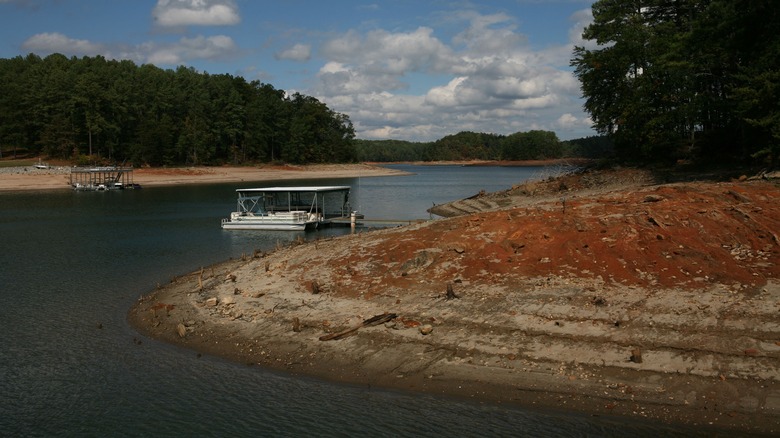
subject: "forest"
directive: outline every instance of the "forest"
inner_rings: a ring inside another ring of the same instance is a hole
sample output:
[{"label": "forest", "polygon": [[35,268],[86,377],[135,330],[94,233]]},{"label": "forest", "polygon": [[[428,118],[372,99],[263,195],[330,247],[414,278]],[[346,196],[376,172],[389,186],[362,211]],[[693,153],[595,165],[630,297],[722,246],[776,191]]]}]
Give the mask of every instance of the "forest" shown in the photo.
[{"label": "forest", "polygon": [[[32,55],[0,60],[0,144],[8,151],[23,151],[28,155],[68,159],[77,164],[114,163],[157,166],[234,164],[268,162],[307,163],[369,161],[512,160],[542,159],[593,155],[593,151],[608,151],[612,146],[594,138],[574,143],[559,141],[555,133],[547,131],[518,132],[507,136],[487,133],[462,132],[431,142],[412,142],[392,140],[356,140],[353,126],[347,115],[336,113],[315,98],[298,94],[290,96],[270,85],[225,74],[211,75],[181,66],[175,70],[164,70],[151,65],[136,66],[132,61],[107,60],[102,57],[67,58],[57,53],[43,58]],[[597,143],[601,149],[588,146]]]},{"label": "forest", "polygon": [[502,135],[464,131],[453,135],[449,135],[433,142],[413,142],[398,140],[355,140],[355,147],[358,161],[379,162],[419,161],[504,160],[508,161],[557,159],[564,158],[605,158],[613,155],[612,141],[607,136],[596,136],[565,141],[560,141],[554,132],[537,130],[526,132],[519,132],[509,135]]},{"label": "forest", "polygon": [[54,54],[44,58],[31,54],[27,56],[0,60],[0,143],[7,151],[22,150],[29,154],[68,159],[80,164],[109,163],[126,163],[136,165],[208,165],[276,161],[294,163],[346,162],[355,160],[354,129],[348,116],[334,112],[315,98],[295,93],[291,97],[270,85],[225,74],[211,75],[181,66],[175,70],[166,70],[147,64],[139,66],[128,60],[107,60],[101,56],[77,58]]},{"label": "forest", "polygon": [[617,156],[623,161],[644,162],[691,160],[706,162],[755,164],[777,166],[780,146],[780,9],[774,0],[635,0],[629,1],[599,0],[592,5],[593,21],[584,31],[583,38],[597,44],[595,48],[576,47],[571,64],[581,84],[586,111],[590,114],[597,132],[612,139]]}]

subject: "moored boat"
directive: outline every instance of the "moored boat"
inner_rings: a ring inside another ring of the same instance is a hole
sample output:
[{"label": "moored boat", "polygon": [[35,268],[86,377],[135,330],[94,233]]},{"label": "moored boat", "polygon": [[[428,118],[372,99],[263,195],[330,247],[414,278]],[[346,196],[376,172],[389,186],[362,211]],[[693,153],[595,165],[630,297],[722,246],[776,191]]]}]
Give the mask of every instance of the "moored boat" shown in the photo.
[{"label": "moored boat", "polygon": [[273,187],[237,189],[238,198],[236,211],[232,212],[229,218],[223,219],[221,225],[223,229],[234,230],[301,230],[314,229],[320,226],[349,221],[358,216],[351,210],[349,202],[350,186],[307,186],[305,187]]}]

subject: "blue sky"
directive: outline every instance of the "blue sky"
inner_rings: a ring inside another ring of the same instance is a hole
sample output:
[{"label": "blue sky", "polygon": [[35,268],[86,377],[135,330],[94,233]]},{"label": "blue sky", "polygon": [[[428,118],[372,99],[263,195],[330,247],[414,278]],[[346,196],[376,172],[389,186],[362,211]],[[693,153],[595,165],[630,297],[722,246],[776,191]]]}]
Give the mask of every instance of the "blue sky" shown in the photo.
[{"label": "blue sky", "polygon": [[429,0],[408,1],[312,0],[0,0],[0,57],[6,58],[33,53],[44,56],[55,52],[77,57],[99,55],[172,69],[182,64],[210,74],[229,74],[267,83],[291,93],[298,92],[318,98],[335,111],[349,115],[359,138],[429,141],[462,131],[508,134],[536,129],[554,131],[561,140],[594,135],[588,115],[583,112],[580,87],[568,66],[574,44],[582,45],[581,30],[591,21],[590,0],[515,0],[493,1]]}]

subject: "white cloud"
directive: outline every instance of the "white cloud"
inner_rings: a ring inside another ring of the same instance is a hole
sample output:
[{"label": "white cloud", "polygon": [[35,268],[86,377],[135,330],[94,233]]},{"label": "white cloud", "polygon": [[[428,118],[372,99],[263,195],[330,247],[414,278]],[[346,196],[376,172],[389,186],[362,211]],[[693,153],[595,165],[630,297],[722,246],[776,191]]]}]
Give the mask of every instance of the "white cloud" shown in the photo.
[{"label": "white cloud", "polygon": [[72,56],[92,56],[101,55],[110,59],[128,59],[138,63],[147,63],[172,66],[190,63],[195,60],[216,60],[229,58],[238,52],[238,48],[231,38],[223,35],[209,36],[198,36],[191,38],[184,37],[173,43],[162,44],[153,42],[148,42],[133,46],[110,46],[72,38],[59,33],[41,33],[28,38],[22,45],[24,49],[42,55],[56,53]]},{"label": "white cloud", "polygon": [[353,31],[325,42],[322,48],[322,54],[330,60],[353,64],[360,65],[362,70],[371,73],[380,72],[401,75],[410,71],[431,70],[435,71],[441,69],[448,62],[449,48],[436,38],[432,36],[433,30],[426,27],[421,27],[411,32],[392,33],[384,30],[371,31],[362,36]]},{"label": "white cloud", "polygon": [[311,56],[311,46],[303,44],[296,44],[291,47],[278,53],[275,55],[276,59],[284,60],[303,61],[308,61]]},{"label": "white cloud", "polygon": [[565,113],[560,116],[556,121],[556,126],[563,130],[575,130],[583,128],[588,128],[592,126],[592,119],[589,117],[577,117],[569,113]]},{"label": "white cloud", "polygon": [[585,46],[595,46],[595,43],[582,39],[582,34],[585,28],[593,22],[592,9],[588,8],[588,9],[581,10],[572,15],[571,20],[573,24],[569,31],[569,38],[572,44],[572,45]]},{"label": "white cloud", "polygon": [[[481,15],[471,12],[457,14],[463,28],[447,43],[439,39],[431,28],[422,27],[406,32],[374,30],[362,34],[353,30],[337,36],[323,43],[321,53],[326,59],[318,74],[318,84],[311,92],[335,110],[351,115],[359,138],[397,138],[415,140],[430,140],[465,130],[506,134],[533,129],[566,130],[575,136],[590,127],[581,109],[579,84],[567,65],[573,46],[572,42],[540,51],[531,51],[526,36],[517,32],[514,20],[505,14]],[[422,77],[428,77],[427,87],[408,94],[411,82]],[[580,13],[575,18],[587,19],[586,14]],[[574,117],[577,123],[572,123],[568,117]],[[577,19],[575,27],[583,22]]]},{"label": "white cloud", "polygon": [[42,54],[59,53],[70,55],[93,55],[102,53],[105,49],[103,45],[86,40],[74,39],[60,33],[42,33],[34,35],[27,39],[22,45],[23,49]]},{"label": "white cloud", "polygon": [[188,63],[196,59],[221,59],[229,57],[237,52],[237,48],[234,42],[230,37],[221,35],[207,37],[201,36],[190,38],[183,37],[176,43],[163,45],[151,44],[147,44],[141,47],[141,51],[147,62],[152,64],[173,65]]},{"label": "white cloud", "polygon": [[233,0],[158,0],[157,4],[153,10],[152,15],[156,23],[161,26],[168,27],[195,25],[205,26],[228,25],[235,25],[241,21],[237,5]]}]

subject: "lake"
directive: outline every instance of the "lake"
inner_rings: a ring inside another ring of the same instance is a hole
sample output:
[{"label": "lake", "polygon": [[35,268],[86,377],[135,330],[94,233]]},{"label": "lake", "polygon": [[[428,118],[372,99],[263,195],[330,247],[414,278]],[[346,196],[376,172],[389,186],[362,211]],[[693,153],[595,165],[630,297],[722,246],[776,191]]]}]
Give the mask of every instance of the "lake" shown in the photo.
[{"label": "lake", "polygon": [[487,191],[503,190],[523,180],[544,175],[544,168],[432,166],[390,166],[414,173],[408,176],[297,181],[273,183],[192,185],[111,192],[21,192],[0,194],[0,328],[0,435],[5,436],[439,436],[624,436],[691,435],[691,431],[639,422],[558,412],[545,412],[347,385],[293,376],[238,364],[141,337],[126,323],[126,314],[135,300],[173,277],[217,262],[290,242],[301,236],[311,238],[348,232],[342,229],[301,232],[223,231],[219,221],[235,208],[235,188],[271,185],[352,185],[354,207],[371,219],[427,219],[429,206]]}]

